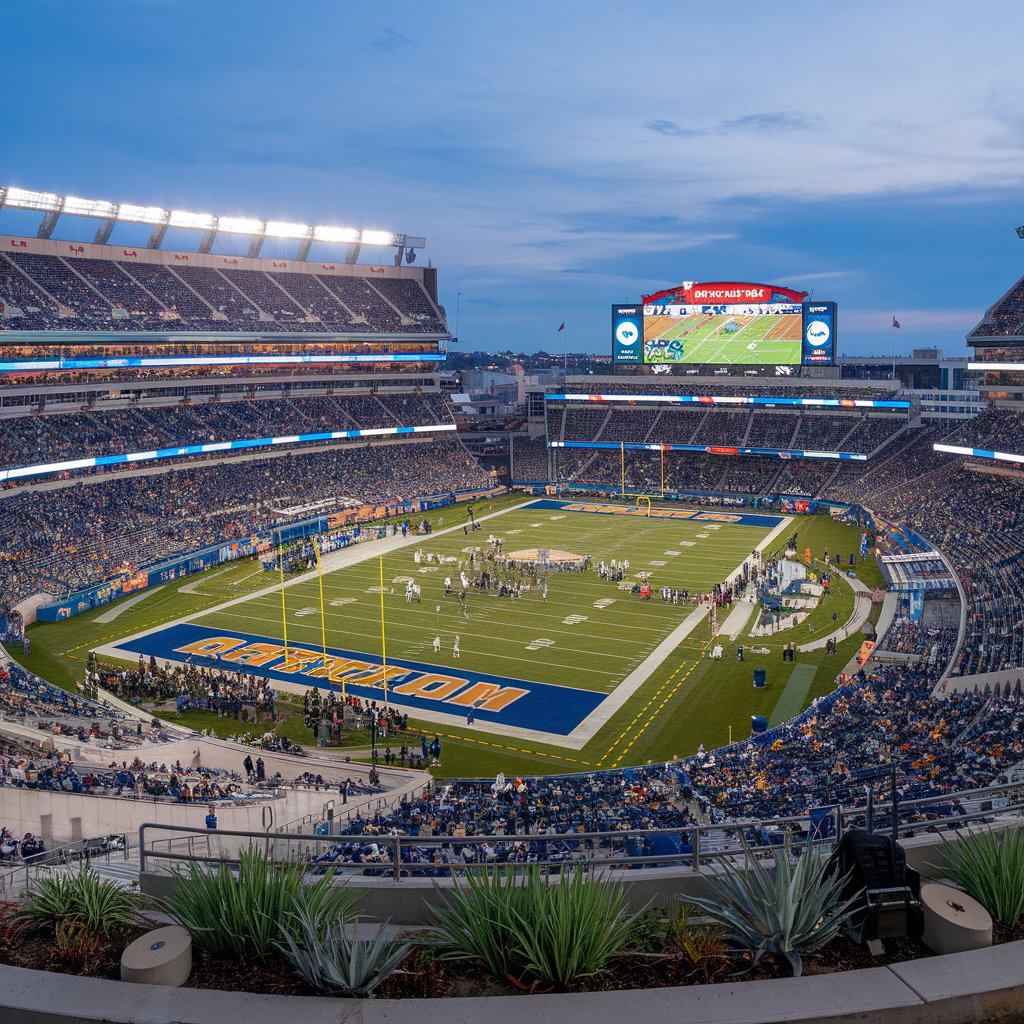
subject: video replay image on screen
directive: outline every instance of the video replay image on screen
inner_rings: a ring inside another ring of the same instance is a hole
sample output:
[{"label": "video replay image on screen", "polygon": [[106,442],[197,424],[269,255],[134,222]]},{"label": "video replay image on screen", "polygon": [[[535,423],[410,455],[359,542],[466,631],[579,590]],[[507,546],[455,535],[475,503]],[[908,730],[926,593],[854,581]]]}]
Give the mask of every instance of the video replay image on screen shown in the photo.
[{"label": "video replay image on screen", "polygon": [[650,364],[709,364],[732,365],[801,364],[803,308],[799,303],[669,305],[643,305],[643,362]]}]

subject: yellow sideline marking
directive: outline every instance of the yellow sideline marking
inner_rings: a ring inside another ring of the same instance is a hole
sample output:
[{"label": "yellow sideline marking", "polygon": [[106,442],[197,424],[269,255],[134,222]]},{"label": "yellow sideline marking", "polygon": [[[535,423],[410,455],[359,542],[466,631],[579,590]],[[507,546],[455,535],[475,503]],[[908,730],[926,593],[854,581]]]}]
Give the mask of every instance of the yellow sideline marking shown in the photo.
[{"label": "yellow sideline marking", "polygon": [[678,691],[689,676],[700,663],[695,661],[685,673],[672,685],[687,662],[683,662],[661,686],[614,741],[601,759],[601,765],[603,766],[616,746],[628,735],[633,727],[655,703],[667,688],[671,687],[643,725],[637,730],[612,764],[613,768],[618,767],[633,746],[661,713],[666,705]]},{"label": "yellow sideline marking", "polygon": [[531,750],[511,746],[487,740],[441,732],[434,734],[447,739],[478,744],[518,753],[522,753],[539,757],[555,759],[588,766],[595,766],[592,762],[537,750]]}]

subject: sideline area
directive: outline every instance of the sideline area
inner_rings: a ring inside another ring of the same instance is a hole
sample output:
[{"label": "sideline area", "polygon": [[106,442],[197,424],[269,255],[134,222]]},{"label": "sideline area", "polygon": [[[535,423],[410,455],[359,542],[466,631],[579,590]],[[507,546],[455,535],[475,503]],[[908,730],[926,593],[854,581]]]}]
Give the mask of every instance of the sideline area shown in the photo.
[{"label": "sideline area", "polygon": [[[417,719],[448,727],[465,727],[469,710],[498,704],[498,712],[479,715],[475,731],[580,751],[661,667],[708,615],[708,605],[697,606],[609,693],[488,675],[474,670],[461,674],[417,661],[389,657],[389,665],[407,670],[399,690],[391,688],[393,703],[409,709]],[[308,581],[315,573],[307,572],[273,585],[95,648],[101,656],[133,661],[140,656],[153,657],[166,666],[188,662],[217,666],[220,651],[255,650],[268,641],[261,635],[205,626],[202,620],[224,610]],[[423,543],[418,533],[365,542],[330,553],[322,560],[325,574]],[[329,646],[328,653],[361,671],[351,680],[354,688],[361,678],[380,677],[380,658]],[[790,525],[792,517],[756,516],[757,522],[740,525],[775,525],[756,547],[765,552]],[[529,508],[573,508],[571,503],[534,499],[477,517],[481,524],[509,513]],[[680,519],[722,522],[725,513],[687,510],[666,510],[667,520]],[[302,695],[309,684],[292,682],[277,669],[263,670],[277,688]],[[288,648],[306,661],[323,661],[319,646],[293,642]],[[432,536],[452,535],[463,528],[462,522],[433,532]],[[439,710],[438,693],[451,693],[446,699],[453,712]],[[579,511],[612,508],[633,511],[619,506],[585,505]],[[731,579],[742,571],[742,561],[722,578]],[[379,695],[375,688],[359,694],[369,699]],[[504,694],[514,695],[516,700],[503,704]],[[547,728],[536,728],[536,722],[544,722]],[[505,720],[494,720],[499,711]],[[729,515],[730,523],[741,517]]]}]

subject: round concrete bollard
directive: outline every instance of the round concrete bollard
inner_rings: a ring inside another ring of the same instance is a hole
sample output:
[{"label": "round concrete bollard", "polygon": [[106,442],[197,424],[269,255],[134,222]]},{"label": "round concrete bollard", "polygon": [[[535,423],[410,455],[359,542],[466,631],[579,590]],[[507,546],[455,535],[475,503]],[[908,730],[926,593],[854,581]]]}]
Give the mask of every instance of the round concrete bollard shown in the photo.
[{"label": "round concrete bollard", "polygon": [[921,898],[924,920],[923,942],[937,954],[955,953],[987,947],[992,944],[992,919],[988,912],[981,904],[961,890],[938,883],[928,883],[921,886]]},{"label": "round concrete bollard", "polygon": [[192,964],[192,953],[191,938],[185,929],[178,926],[165,926],[149,932],[132,942],[123,952],[121,960],[121,980],[134,983],[177,987],[183,985],[190,975]]}]

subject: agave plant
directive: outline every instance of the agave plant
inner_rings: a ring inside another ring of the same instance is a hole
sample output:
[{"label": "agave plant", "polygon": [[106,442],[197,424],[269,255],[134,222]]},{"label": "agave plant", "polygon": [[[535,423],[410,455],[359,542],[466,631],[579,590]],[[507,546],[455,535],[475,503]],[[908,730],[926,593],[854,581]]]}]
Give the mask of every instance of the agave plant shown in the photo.
[{"label": "agave plant", "polygon": [[[385,925],[381,925],[371,938],[358,939],[348,936],[345,920],[331,919],[323,907],[311,910],[297,903],[294,907],[294,929],[281,928],[282,942],[276,944],[304,980],[319,992],[363,998],[371,997],[378,986],[392,973],[411,951],[411,944],[393,941],[387,937]],[[297,938],[291,931],[298,931]]]},{"label": "agave plant", "polygon": [[244,959],[265,957],[273,951],[281,927],[297,939],[303,934],[295,914],[298,906],[325,926],[345,918],[357,901],[358,894],[337,883],[329,872],[310,885],[305,881],[303,864],[283,865],[269,861],[257,848],[249,847],[240,854],[237,876],[226,864],[212,869],[204,865],[191,864],[187,874],[180,875],[172,894],[157,903],[188,931],[195,947],[222,957]]},{"label": "agave plant", "polygon": [[947,873],[952,880],[985,907],[997,923],[1008,926],[1016,924],[1024,914],[1024,833],[1016,829],[1008,829],[998,832],[989,829],[981,831],[967,831],[959,835],[956,843],[943,839],[947,861]]},{"label": "agave plant", "polygon": [[70,873],[37,878],[30,883],[22,895],[20,908],[14,921],[21,928],[68,930],[66,926],[77,925],[73,932],[84,931],[93,935],[106,934],[112,929],[129,927],[139,922],[136,895],[112,880],[100,878],[94,870],[89,868]]},{"label": "agave plant", "polygon": [[836,937],[855,911],[861,896],[860,890],[843,900],[842,893],[849,876],[826,872],[827,862],[808,841],[794,864],[789,841],[778,850],[772,868],[752,856],[750,869],[740,870],[727,861],[722,862],[720,875],[707,878],[711,897],[686,896],[686,900],[724,928],[727,939],[738,948],[749,951],[751,969],[768,953],[786,960],[794,977],[801,974],[803,956],[816,951]]},{"label": "agave plant", "polygon": [[495,977],[508,978],[521,985],[544,983],[564,988],[583,977],[599,974],[629,943],[639,914],[627,913],[623,886],[586,877],[580,869],[561,876],[557,883],[549,883],[534,864],[520,881],[512,868],[470,874],[466,882],[458,882],[450,893],[442,894],[434,912],[439,925],[442,949],[449,958],[481,960]]}]

